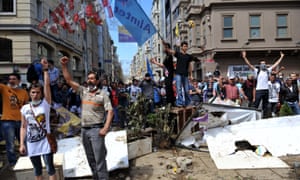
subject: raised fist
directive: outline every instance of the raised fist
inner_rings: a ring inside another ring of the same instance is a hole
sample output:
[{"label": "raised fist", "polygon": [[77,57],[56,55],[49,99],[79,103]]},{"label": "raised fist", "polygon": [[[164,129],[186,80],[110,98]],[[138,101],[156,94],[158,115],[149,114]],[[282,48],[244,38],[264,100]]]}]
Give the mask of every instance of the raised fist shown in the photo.
[{"label": "raised fist", "polygon": [[60,59],[60,61],[62,65],[66,65],[68,63],[69,59],[68,57],[64,56]]}]

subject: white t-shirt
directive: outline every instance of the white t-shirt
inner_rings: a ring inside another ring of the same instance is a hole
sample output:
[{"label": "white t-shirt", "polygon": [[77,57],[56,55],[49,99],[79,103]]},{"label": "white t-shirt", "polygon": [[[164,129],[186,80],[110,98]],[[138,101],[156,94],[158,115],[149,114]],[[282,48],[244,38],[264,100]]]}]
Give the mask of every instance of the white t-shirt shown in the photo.
[{"label": "white t-shirt", "polygon": [[[50,146],[46,137],[46,132],[43,130],[47,128],[47,132],[50,132],[50,107],[51,107],[46,100],[43,100],[41,104],[39,106],[35,107],[33,107],[33,105],[31,110],[30,104],[26,104],[21,108],[21,112],[22,116],[24,116],[27,123],[26,141],[27,149],[28,157],[40,155],[47,154],[51,152]],[[37,122],[34,117],[35,114],[36,118],[40,123],[40,126]],[[39,127],[41,126],[43,129]]]},{"label": "white t-shirt", "polygon": [[258,73],[258,69],[256,67],[254,70],[255,74],[257,74],[257,78],[256,76],[257,81],[256,90],[268,90],[268,85],[269,77],[270,73],[271,75],[272,67],[271,67],[266,70],[268,71],[264,71],[260,70],[259,74],[256,73]]},{"label": "white t-shirt", "polygon": [[275,103],[279,102],[279,96],[280,88],[280,84],[277,82],[271,83],[271,81],[268,82],[269,90],[269,102]]},{"label": "white t-shirt", "polygon": [[133,84],[130,89],[130,102],[134,102],[138,99],[137,98],[142,92],[141,88],[137,86],[133,86]]}]

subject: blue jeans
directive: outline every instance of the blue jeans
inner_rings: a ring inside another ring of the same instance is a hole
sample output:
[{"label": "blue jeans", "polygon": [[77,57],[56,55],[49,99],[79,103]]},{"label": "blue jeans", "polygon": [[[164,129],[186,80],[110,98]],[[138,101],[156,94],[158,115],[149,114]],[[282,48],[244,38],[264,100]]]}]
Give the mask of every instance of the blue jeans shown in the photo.
[{"label": "blue jeans", "polygon": [[49,154],[45,154],[40,156],[36,156],[30,157],[30,159],[32,163],[34,168],[34,172],[35,176],[41,176],[42,174],[42,168],[41,156],[42,156],[49,176],[55,175],[56,171],[55,170],[53,159],[53,154],[51,153]]},{"label": "blue jeans", "polygon": [[288,106],[291,108],[294,113],[294,114],[299,115],[300,113],[300,108],[298,102],[299,101],[294,101],[296,102],[287,102]]},{"label": "blue jeans", "polygon": [[58,102],[58,98],[61,98],[59,97],[58,96],[58,90],[59,92],[58,85],[56,84],[54,84],[50,86],[52,97],[54,102]]},{"label": "blue jeans", "polygon": [[107,151],[105,145],[105,141],[104,137],[99,135],[100,128],[92,128],[88,129],[86,128],[82,128],[81,131],[81,135],[83,144],[86,154],[89,165],[93,174],[93,179],[98,180],[105,180],[109,179],[108,170],[107,171],[106,161],[106,157]]},{"label": "blue jeans", "polygon": [[15,137],[20,143],[20,129],[21,123],[20,121],[6,120],[2,120],[1,124],[1,128],[3,135],[3,137],[6,143],[6,148],[7,158],[10,165],[10,166],[14,166],[16,164],[17,160],[16,154],[15,151]]},{"label": "blue jeans", "polygon": [[115,123],[119,123],[118,111],[118,107],[113,107],[114,116],[113,121]]},{"label": "blue jeans", "polygon": [[181,106],[186,106],[190,104],[191,100],[189,94],[189,81],[187,76],[180,75],[176,74],[175,77],[176,85],[177,97],[176,101],[176,105]]},{"label": "blue jeans", "polygon": [[267,117],[268,107],[268,102],[269,94],[268,90],[256,90],[256,95],[254,104],[255,108],[258,108],[261,101],[262,99],[262,106],[263,114],[263,118],[266,118]]}]

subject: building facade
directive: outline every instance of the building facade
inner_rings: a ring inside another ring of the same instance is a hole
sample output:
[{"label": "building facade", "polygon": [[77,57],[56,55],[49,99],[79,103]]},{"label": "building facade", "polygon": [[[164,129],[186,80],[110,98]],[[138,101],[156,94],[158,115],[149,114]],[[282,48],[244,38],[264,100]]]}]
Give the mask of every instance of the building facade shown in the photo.
[{"label": "building facade", "polygon": [[[199,59],[201,61],[193,63],[193,76],[197,79],[202,79],[209,73],[219,70],[223,76],[228,76],[233,75],[245,78],[251,72],[241,57],[241,51],[247,51],[247,56],[253,65],[258,64],[261,59],[265,59],[271,66],[279,56],[281,50],[286,55],[280,65],[285,67],[284,75],[287,75],[292,72],[299,73],[300,65],[298,62],[300,57],[299,53],[300,43],[300,21],[296,19],[300,16],[300,5],[298,0],[254,0],[250,1],[240,0],[174,0],[175,1],[165,0],[161,1],[153,0],[153,7],[159,2],[163,8],[160,15],[164,16],[163,25],[157,29],[163,30],[162,36],[166,42],[170,42],[173,48],[178,43],[177,40],[188,42],[189,48],[188,52]],[[153,24],[157,24],[157,19],[155,11],[158,8],[152,7]],[[153,38],[154,46],[162,45],[157,40],[156,34]]]},{"label": "building facade", "polygon": [[298,62],[300,57],[299,53],[300,45],[300,30],[299,32],[300,21],[296,19],[300,16],[300,5],[298,0],[255,0],[251,1],[237,0],[195,0],[190,2],[187,7],[184,19],[189,25],[190,20],[194,21],[194,26],[188,28],[188,40],[190,47],[189,52],[201,59],[201,63],[194,67],[194,76],[200,79],[207,73],[218,69],[225,76],[233,75],[243,77],[250,73],[249,69],[241,57],[241,51],[248,51],[247,55],[252,64],[257,65],[261,59],[265,59],[268,64],[272,64],[279,58],[280,50],[284,52],[285,56],[280,66],[285,66],[284,74],[288,75],[289,73],[294,72],[299,73],[300,64]]},{"label": "building facade", "polygon": [[[3,75],[15,72],[20,72],[23,82],[26,82],[26,74],[27,68],[30,63],[43,57],[54,60],[55,66],[60,67],[59,58],[64,55],[70,58],[69,68],[73,75],[74,79],[79,82],[83,82],[85,79],[85,72],[93,66],[93,62],[98,60],[97,39],[98,33],[94,25],[87,23],[87,28],[85,34],[78,25],[74,28],[74,32],[70,32],[58,25],[49,26],[53,21],[51,15],[57,8],[61,1],[57,0],[50,1],[36,0],[13,0],[9,1],[1,1],[0,10],[0,64],[0,75],[5,76]],[[79,11],[82,7],[82,3],[75,3],[73,11]],[[38,26],[46,19],[49,21],[43,26]],[[63,4],[65,9],[67,5]]]}]

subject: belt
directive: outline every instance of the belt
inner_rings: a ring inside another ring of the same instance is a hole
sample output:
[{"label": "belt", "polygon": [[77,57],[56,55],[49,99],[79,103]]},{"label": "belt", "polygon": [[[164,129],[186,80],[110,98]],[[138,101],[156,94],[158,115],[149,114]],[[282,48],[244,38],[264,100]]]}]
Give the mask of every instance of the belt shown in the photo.
[{"label": "belt", "polygon": [[104,126],[104,124],[102,123],[98,124],[95,124],[82,127],[82,128],[86,129],[99,128],[103,128]]}]

